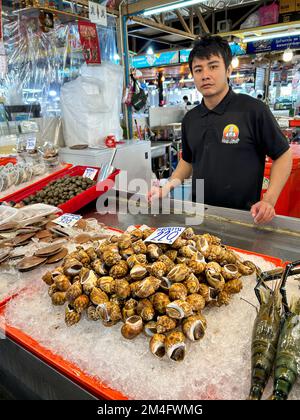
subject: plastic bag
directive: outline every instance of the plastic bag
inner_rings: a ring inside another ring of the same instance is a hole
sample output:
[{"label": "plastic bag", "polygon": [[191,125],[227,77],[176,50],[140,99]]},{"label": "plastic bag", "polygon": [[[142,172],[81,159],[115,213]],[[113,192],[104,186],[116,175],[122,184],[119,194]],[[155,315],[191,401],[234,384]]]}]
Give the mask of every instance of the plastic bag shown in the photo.
[{"label": "plastic bag", "polygon": [[61,90],[61,105],[63,117],[63,127],[65,143],[68,147],[80,144],[86,144],[93,147],[94,146],[103,145],[108,134],[113,134],[118,140],[123,137],[123,133],[120,123],[121,101],[122,93],[123,71],[122,67],[111,63],[104,62],[100,65],[94,66],[88,66],[84,65],[82,69],[82,75],[75,80],[65,84]]},{"label": "plastic bag", "polygon": [[263,26],[273,24],[278,22],[279,14],[279,6],[275,3],[273,3],[270,5],[263,6],[258,9],[260,21],[260,26]]},{"label": "plastic bag", "polygon": [[260,26],[260,20],[259,11],[257,11],[253,13],[240,25],[240,29],[253,28],[259,26]]},{"label": "plastic bag", "polygon": [[147,96],[142,88],[135,78],[131,74],[132,81],[133,79],[134,93],[132,94],[131,103],[131,104],[135,110],[139,111],[140,110],[146,105],[147,101]]}]

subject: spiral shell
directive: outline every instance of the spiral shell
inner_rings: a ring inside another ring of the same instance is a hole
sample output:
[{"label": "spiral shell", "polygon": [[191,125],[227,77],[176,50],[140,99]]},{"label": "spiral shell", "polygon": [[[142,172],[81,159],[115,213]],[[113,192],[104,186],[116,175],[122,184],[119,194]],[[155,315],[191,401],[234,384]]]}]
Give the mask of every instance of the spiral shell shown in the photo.
[{"label": "spiral shell", "polygon": [[105,276],[97,279],[96,286],[106,293],[108,294],[112,294],[115,293],[115,281],[113,277],[109,276]]},{"label": "spiral shell", "polygon": [[182,319],[190,316],[193,312],[191,305],[186,301],[180,300],[176,300],[174,301],[169,303],[166,308],[166,312],[169,317],[175,319]]},{"label": "spiral shell", "polygon": [[135,266],[133,265],[143,265],[147,263],[147,259],[145,254],[135,254],[131,256],[127,259],[127,263],[128,265],[131,269]]},{"label": "spiral shell", "polygon": [[141,318],[145,321],[150,321],[154,318],[155,312],[155,311],[151,302],[147,299],[143,299],[138,302],[136,309],[136,311],[137,315],[141,316]]},{"label": "spiral shell", "polygon": [[209,300],[209,289],[210,289],[208,285],[201,283],[199,286],[199,290],[198,292],[205,300],[207,303]]},{"label": "spiral shell", "polygon": [[48,289],[48,294],[51,298],[53,294],[58,291],[54,282]]},{"label": "spiral shell", "polygon": [[186,245],[186,239],[181,238],[183,237],[178,237],[171,246],[174,249],[179,249]]},{"label": "spiral shell", "polygon": [[156,329],[159,334],[171,331],[175,328],[177,324],[175,320],[166,315],[165,315],[158,317],[156,324]]},{"label": "spiral shell", "polygon": [[208,233],[206,233],[201,236],[206,239],[207,239],[208,243],[212,245],[220,245],[221,243],[221,239],[215,236]]},{"label": "spiral shell", "polygon": [[66,293],[66,299],[71,303],[78,297],[83,293],[82,287],[80,281],[76,281],[70,286]]},{"label": "spiral shell", "polygon": [[241,279],[232,279],[227,282],[224,287],[224,292],[231,294],[238,293],[240,292],[243,287],[243,283],[242,283]]},{"label": "spiral shell", "polygon": [[206,272],[206,276],[208,284],[212,287],[220,291],[223,290],[223,289],[225,285],[225,281],[222,275],[222,274],[214,272],[214,271],[207,270]]},{"label": "spiral shell", "polygon": [[153,276],[150,276],[142,280],[138,286],[136,292],[135,290],[135,295],[140,298],[146,298],[150,296],[155,293],[155,291],[159,288],[161,281]]},{"label": "spiral shell", "polygon": [[205,237],[201,236],[200,236],[198,240],[197,238],[196,245],[197,248],[199,252],[200,251],[205,258],[209,258],[208,257],[210,254],[210,245],[208,241]]},{"label": "spiral shell", "polygon": [[144,332],[147,336],[151,337],[155,334],[157,333],[157,325],[156,321],[150,321],[146,323],[144,327]]},{"label": "spiral shell", "polygon": [[116,323],[122,319],[121,309],[120,308],[118,304],[113,302],[105,302],[98,305],[97,310],[99,312],[103,325],[109,327],[116,324]]},{"label": "spiral shell", "polygon": [[96,321],[100,320],[100,314],[98,310],[97,312],[97,308],[93,305],[90,305],[87,309],[87,318],[90,320]]},{"label": "spiral shell", "polygon": [[156,229],[148,228],[146,229],[144,229],[143,232],[143,240],[147,239],[155,230]]},{"label": "spiral shell", "polygon": [[99,259],[94,261],[93,261],[91,265],[94,271],[99,275],[104,276],[108,274],[106,267],[105,269],[105,264]]},{"label": "spiral shell", "polygon": [[189,227],[187,228],[186,228],[184,232],[181,234],[181,238],[188,240],[192,239],[193,237],[194,239],[195,234],[193,228]]},{"label": "spiral shell", "polygon": [[84,294],[76,298],[72,304],[72,305],[76,311],[76,312],[80,313],[82,312],[88,307],[89,303],[89,299],[87,295]]},{"label": "spiral shell", "polygon": [[89,294],[94,287],[96,286],[97,282],[97,277],[94,271],[93,270],[89,270],[83,274],[80,279],[84,293]]},{"label": "spiral shell", "polygon": [[160,288],[164,290],[164,291],[168,291],[173,283],[166,277],[163,277],[159,280],[161,280]]},{"label": "spiral shell", "polygon": [[116,264],[110,269],[109,274],[112,277],[116,279],[119,279],[126,276],[128,272],[129,268],[127,263],[123,260],[120,261],[120,262]]},{"label": "spiral shell", "polygon": [[228,305],[230,301],[231,294],[223,290],[218,294],[217,301],[218,306],[224,305]]},{"label": "spiral shell", "polygon": [[68,305],[65,312],[65,322],[68,327],[73,325],[79,322],[81,318],[81,313],[76,312],[75,309],[74,309]]},{"label": "spiral shell", "polygon": [[160,314],[165,314],[166,312],[166,308],[170,301],[169,297],[164,293],[160,292],[154,293],[152,301],[154,309]]},{"label": "spiral shell", "polygon": [[153,260],[157,260],[162,254],[162,250],[155,244],[149,244],[147,247],[147,253],[150,259]]},{"label": "spiral shell", "polygon": [[167,256],[170,260],[174,262],[176,259],[178,255],[178,251],[177,251],[173,249],[169,249],[171,250],[166,251],[165,256]]},{"label": "spiral shell", "polygon": [[194,247],[190,245],[185,245],[179,249],[179,255],[187,258],[191,258],[197,251],[198,250]]},{"label": "spiral shell", "polygon": [[136,308],[138,303],[134,298],[133,300],[132,298],[127,301],[126,302],[122,310],[122,314],[123,318],[124,321],[131,316],[136,315]]},{"label": "spiral shell", "polygon": [[[167,273],[172,270],[175,266],[175,264],[170,258],[165,255],[161,255],[158,259],[158,261],[162,262],[164,263],[166,267]],[[177,252],[176,250],[175,252]]]},{"label": "spiral shell", "polygon": [[187,296],[188,292],[188,291],[185,285],[181,283],[176,283],[172,284],[169,290],[169,297],[171,301],[178,300],[185,300]]},{"label": "spiral shell", "polygon": [[233,264],[227,264],[222,267],[222,274],[225,280],[230,280],[239,276],[239,272],[237,266]]},{"label": "spiral shell", "polygon": [[212,272],[219,273],[223,272],[222,271],[222,267],[218,263],[213,261],[214,262],[209,262],[206,267],[206,271],[208,271],[208,270]]},{"label": "spiral shell", "polygon": [[77,251],[74,252],[74,257],[84,265],[90,264],[91,260],[89,256],[86,252],[82,247],[77,247]]},{"label": "spiral shell", "polygon": [[206,320],[204,316],[200,314],[196,314],[198,315],[193,315],[183,321],[182,328],[184,335],[192,341],[197,341],[204,337],[205,332],[207,325]]},{"label": "spiral shell", "polygon": [[65,292],[57,291],[58,292],[54,292],[51,296],[52,304],[55,305],[64,305],[66,301],[66,294]]},{"label": "spiral shell", "polygon": [[166,273],[167,272],[167,268],[165,264],[164,263],[160,261],[155,261],[150,267],[150,272],[152,276],[159,278],[163,277]]},{"label": "spiral shell", "polygon": [[160,358],[164,357],[165,353],[165,339],[166,339],[165,335],[155,333],[151,338],[149,344],[150,352],[157,357]]},{"label": "spiral shell", "polygon": [[91,302],[95,305],[99,305],[108,301],[109,301],[109,299],[106,293],[100,289],[94,286],[90,293],[90,297],[89,295]]},{"label": "spiral shell", "polygon": [[143,231],[139,229],[136,229],[130,232],[131,239],[133,242],[143,239]]},{"label": "spiral shell", "polygon": [[119,248],[123,250],[129,248],[131,248],[132,245],[131,236],[132,235],[126,234],[122,235],[118,238],[118,244]]},{"label": "spiral shell", "polygon": [[177,264],[167,275],[167,277],[170,281],[175,282],[180,282],[185,280],[190,273],[190,271],[188,267],[184,264]]},{"label": "spiral shell", "polygon": [[176,361],[178,362],[183,360],[185,356],[186,349],[185,342],[185,338],[183,333],[179,331],[174,331],[167,335],[166,339],[165,340],[165,346],[166,352],[168,356],[171,360]]},{"label": "spiral shell", "polygon": [[143,322],[141,317],[136,315],[129,317],[125,322],[121,329],[121,332],[124,338],[129,339],[133,339],[143,331]]},{"label": "spiral shell", "polygon": [[145,266],[140,264],[135,264],[130,271],[130,277],[135,280],[139,280],[144,278],[147,274],[148,273],[146,268]]},{"label": "spiral shell", "polygon": [[206,264],[205,262],[201,262],[197,260],[191,260],[193,259],[189,260],[188,264],[187,264],[190,269],[195,275],[199,275],[203,272],[204,272],[206,268]]},{"label": "spiral shell", "polygon": [[56,288],[60,291],[64,292],[68,290],[71,285],[70,281],[69,281],[68,277],[62,274],[56,277],[54,282],[56,286]]},{"label": "spiral shell", "polygon": [[137,240],[139,241],[134,242],[132,246],[133,249],[136,254],[146,254],[147,252],[147,245],[141,240]]},{"label": "spiral shell", "polygon": [[94,248],[95,247],[88,247],[90,248],[86,249],[86,254],[89,256],[90,260],[90,261],[94,261],[97,260],[98,257],[96,252]]},{"label": "spiral shell", "polygon": [[199,289],[200,284],[198,279],[192,272],[183,283],[185,285],[188,294],[195,293],[196,293],[200,290]]},{"label": "spiral shell", "polygon": [[204,297],[199,294],[195,293],[193,294],[191,294],[187,297],[186,302],[190,304],[191,307],[193,312],[201,312],[204,307],[205,307],[205,302],[206,304]]},{"label": "spiral shell", "polygon": [[115,293],[119,298],[124,299],[128,298],[129,297],[131,293],[131,289],[128,281],[124,279],[117,279],[115,283]]},{"label": "spiral shell", "polygon": [[68,259],[67,259],[64,264],[64,273],[66,276],[70,276],[73,277],[79,274],[83,266],[81,262],[76,259],[72,258]]},{"label": "spiral shell", "polygon": [[244,261],[242,264],[240,261],[236,261],[236,263],[239,273],[241,273],[243,275],[250,275],[255,271],[256,267],[254,264],[249,261]]},{"label": "spiral shell", "polygon": [[98,244],[99,245],[95,247],[95,251],[98,257],[100,258],[102,257],[103,253],[107,248],[107,247],[110,243],[111,242],[107,239],[106,239],[102,241]]},{"label": "spiral shell", "polygon": [[52,273],[48,271],[49,272],[47,272],[42,276],[42,280],[48,285],[51,286],[54,282],[53,278],[52,277]]},{"label": "spiral shell", "polygon": [[121,255],[117,252],[113,252],[115,251],[107,250],[109,251],[104,251],[103,256],[103,260],[106,265],[110,267],[111,267],[121,261]]}]

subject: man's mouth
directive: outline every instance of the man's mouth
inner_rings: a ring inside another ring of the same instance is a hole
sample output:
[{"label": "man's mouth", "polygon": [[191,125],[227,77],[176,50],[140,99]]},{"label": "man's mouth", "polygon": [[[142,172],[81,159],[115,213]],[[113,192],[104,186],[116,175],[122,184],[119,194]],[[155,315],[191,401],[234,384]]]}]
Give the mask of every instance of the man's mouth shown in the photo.
[{"label": "man's mouth", "polygon": [[213,86],[212,84],[206,84],[201,86],[203,87],[201,88],[209,88]]}]

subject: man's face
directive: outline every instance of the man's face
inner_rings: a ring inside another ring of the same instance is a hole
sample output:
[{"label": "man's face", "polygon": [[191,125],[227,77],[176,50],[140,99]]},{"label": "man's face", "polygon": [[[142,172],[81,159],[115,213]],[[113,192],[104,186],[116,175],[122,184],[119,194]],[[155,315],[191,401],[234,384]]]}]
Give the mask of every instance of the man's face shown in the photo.
[{"label": "man's face", "polygon": [[227,88],[228,84],[227,80],[231,73],[231,66],[226,70],[224,61],[222,57],[216,55],[212,55],[209,59],[204,58],[202,59],[198,58],[194,58],[192,64],[192,72],[197,90],[205,97],[211,97],[217,95],[221,93]]}]

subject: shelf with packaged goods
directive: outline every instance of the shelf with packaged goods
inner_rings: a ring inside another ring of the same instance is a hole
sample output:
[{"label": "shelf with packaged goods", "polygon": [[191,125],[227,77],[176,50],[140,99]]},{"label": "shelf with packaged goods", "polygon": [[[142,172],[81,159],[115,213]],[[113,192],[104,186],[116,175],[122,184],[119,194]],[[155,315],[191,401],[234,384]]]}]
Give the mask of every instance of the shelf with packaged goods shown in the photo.
[{"label": "shelf with packaged goods", "polygon": [[300,20],[296,20],[298,21],[293,21],[289,22],[273,24],[272,25],[260,26],[253,28],[247,28],[233,31],[225,32],[219,32],[218,35],[222,37],[230,37],[230,36],[239,38],[242,40],[247,37],[254,36],[272,35],[277,34],[282,37],[289,36],[289,32],[284,32],[292,29],[296,30],[300,30]]}]

